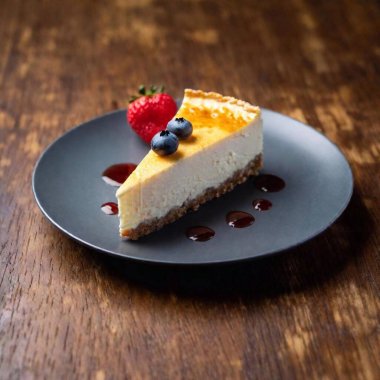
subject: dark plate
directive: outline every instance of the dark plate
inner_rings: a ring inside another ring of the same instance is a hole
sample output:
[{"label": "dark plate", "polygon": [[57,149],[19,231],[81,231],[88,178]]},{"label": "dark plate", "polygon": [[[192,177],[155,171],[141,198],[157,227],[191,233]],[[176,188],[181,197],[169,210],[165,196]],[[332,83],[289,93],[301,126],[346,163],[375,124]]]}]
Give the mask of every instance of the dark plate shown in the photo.
[{"label": "dark plate", "polygon": [[[230,193],[201,207],[197,212],[190,213],[178,221],[136,242],[123,241],[118,236],[118,216],[108,216],[101,211],[100,205],[109,201],[115,201],[115,188],[105,184],[101,177],[103,170],[112,164],[122,162],[139,162],[148,151],[148,147],[127,127],[125,111],[121,110],[91,120],[71,130],[48,147],[37,162],[33,176],[33,190],[39,206],[47,218],[62,231],[79,242],[105,253],[146,262],[181,264],[205,264],[231,262],[272,254],[297,245],[315,236],[327,228],[336,220],[346,207],[352,194],[353,182],[352,172],[345,158],[336,146],[314,129],[286,116],[263,109],[264,131],[264,172],[278,175],[286,181],[286,188],[278,193],[262,193],[254,187],[252,179]],[[242,210],[252,213],[257,220],[249,228],[233,229],[225,223],[226,213],[232,210]],[[203,243],[190,241],[183,232],[192,225],[206,225],[217,231],[213,239]],[[264,212],[255,211],[251,204],[254,199],[263,197],[273,202],[272,210]]]}]

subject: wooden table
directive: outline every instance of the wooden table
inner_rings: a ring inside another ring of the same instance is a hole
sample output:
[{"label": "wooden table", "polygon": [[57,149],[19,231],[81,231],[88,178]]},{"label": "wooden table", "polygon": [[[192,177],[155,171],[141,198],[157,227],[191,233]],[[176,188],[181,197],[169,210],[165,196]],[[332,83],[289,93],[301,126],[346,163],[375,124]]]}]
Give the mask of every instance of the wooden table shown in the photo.
[{"label": "wooden table", "polygon": [[[40,1],[2,0],[0,10],[0,235],[0,379],[7,379],[265,379],[380,379],[379,285],[380,141],[380,5],[375,1],[202,1],[139,0],[127,1]],[[233,95],[284,113],[313,125],[341,147],[351,164],[355,175],[355,192],[347,211],[331,228],[314,240],[285,254],[244,264],[191,270],[143,265],[111,259],[76,244],[53,227],[42,215],[34,201],[31,189],[31,175],[36,159],[48,144],[78,123],[116,108],[126,107],[128,97],[140,83],[164,83],[172,96],[179,97],[185,87],[207,89]]]}]

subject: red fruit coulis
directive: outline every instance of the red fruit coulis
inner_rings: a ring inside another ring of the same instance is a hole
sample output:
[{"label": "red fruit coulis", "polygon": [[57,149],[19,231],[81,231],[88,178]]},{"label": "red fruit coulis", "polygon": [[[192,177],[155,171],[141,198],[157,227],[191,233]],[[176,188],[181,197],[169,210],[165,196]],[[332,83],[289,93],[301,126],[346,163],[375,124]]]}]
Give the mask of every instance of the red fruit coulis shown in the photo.
[{"label": "red fruit coulis", "polygon": [[255,220],[255,218],[250,214],[246,212],[240,211],[232,211],[226,214],[226,221],[229,226],[235,228],[244,228],[249,226],[252,225]]},{"label": "red fruit coulis", "polygon": [[110,215],[117,215],[118,213],[118,206],[116,203],[112,202],[108,202],[101,205],[101,209],[105,214]]},{"label": "red fruit coulis", "polygon": [[186,234],[187,238],[194,241],[203,242],[207,241],[214,237],[215,233],[215,231],[208,227],[202,226],[195,226],[187,229]]},{"label": "red fruit coulis", "polygon": [[121,186],[130,175],[135,169],[137,165],[132,163],[120,163],[118,164],[114,164],[109,167],[102,173],[102,177],[104,181],[108,184],[112,186]]},{"label": "red fruit coulis", "polygon": [[253,209],[260,211],[265,211],[269,210],[272,206],[272,204],[269,200],[263,199],[257,199],[252,202]]},{"label": "red fruit coulis", "polygon": [[259,175],[255,180],[255,186],[260,190],[264,192],[277,192],[281,190],[285,187],[285,181],[279,177],[274,175],[269,174],[265,174],[263,175]]},{"label": "red fruit coulis", "polygon": [[[108,184],[114,186],[121,186],[135,169],[137,165],[133,163],[120,163],[109,166],[102,174],[103,180]],[[255,180],[255,186],[260,190],[264,192],[277,192],[282,190],[286,185],[284,180],[277,176],[269,174],[264,174],[259,176]],[[245,228],[253,224],[255,220],[254,216],[249,213],[242,211],[229,211],[226,216],[226,221],[229,226],[233,228]],[[212,239],[215,235],[215,231],[209,227],[203,226],[195,226],[187,228],[186,232],[187,238],[193,241],[204,242]],[[253,209],[260,211],[266,211],[272,208],[272,202],[265,199],[255,199],[252,203]],[[118,205],[114,202],[107,202],[101,205],[101,210],[108,215],[118,215]]]}]

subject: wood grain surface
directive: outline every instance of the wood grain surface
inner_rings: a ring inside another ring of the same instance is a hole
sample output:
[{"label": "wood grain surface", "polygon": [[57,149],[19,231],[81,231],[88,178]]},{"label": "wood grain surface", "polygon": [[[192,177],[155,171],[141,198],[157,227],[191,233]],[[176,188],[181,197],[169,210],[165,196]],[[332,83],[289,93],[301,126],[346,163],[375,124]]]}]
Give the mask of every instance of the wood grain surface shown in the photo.
[{"label": "wood grain surface", "polygon": [[[0,0],[0,379],[380,379],[380,220],[380,139],[380,3],[375,1],[270,1],[70,0],[66,1]],[[164,83],[172,96],[179,97],[185,87],[213,90],[239,97],[304,121],[322,131],[343,150],[352,166],[355,177],[355,194],[345,214],[323,234],[301,247],[282,255],[238,265],[196,269],[166,268],[110,259],[76,244],[53,227],[42,215],[34,201],[31,189],[31,173],[37,158],[48,144],[78,123],[116,108],[126,107],[128,97],[140,83]]]}]

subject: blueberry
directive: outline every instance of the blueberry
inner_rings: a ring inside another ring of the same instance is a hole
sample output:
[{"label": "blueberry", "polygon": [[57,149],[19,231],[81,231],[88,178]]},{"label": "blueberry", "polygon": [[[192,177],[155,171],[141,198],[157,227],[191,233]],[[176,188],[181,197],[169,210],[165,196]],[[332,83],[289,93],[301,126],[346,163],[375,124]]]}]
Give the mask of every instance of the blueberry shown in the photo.
[{"label": "blueberry", "polygon": [[155,134],[151,141],[151,149],[156,153],[161,156],[169,155],[173,153],[178,150],[179,141],[176,135],[167,130],[162,131]]},{"label": "blueberry", "polygon": [[193,128],[191,122],[181,117],[170,120],[167,126],[167,130],[173,133],[180,139],[186,139],[192,134]]}]

